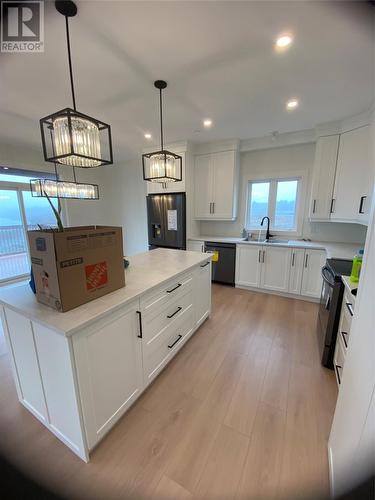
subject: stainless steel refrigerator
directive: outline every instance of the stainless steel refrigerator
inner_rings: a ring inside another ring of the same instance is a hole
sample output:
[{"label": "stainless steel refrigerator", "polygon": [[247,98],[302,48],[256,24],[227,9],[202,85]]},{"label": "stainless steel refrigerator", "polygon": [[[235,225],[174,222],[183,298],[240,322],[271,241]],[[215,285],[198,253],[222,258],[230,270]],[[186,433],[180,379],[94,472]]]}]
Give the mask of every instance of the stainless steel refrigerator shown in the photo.
[{"label": "stainless steel refrigerator", "polygon": [[185,193],[176,193],[174,194],[152,194],[147,196],[148,237],[150,249],[161,247],[186,250],[186,200]]}]

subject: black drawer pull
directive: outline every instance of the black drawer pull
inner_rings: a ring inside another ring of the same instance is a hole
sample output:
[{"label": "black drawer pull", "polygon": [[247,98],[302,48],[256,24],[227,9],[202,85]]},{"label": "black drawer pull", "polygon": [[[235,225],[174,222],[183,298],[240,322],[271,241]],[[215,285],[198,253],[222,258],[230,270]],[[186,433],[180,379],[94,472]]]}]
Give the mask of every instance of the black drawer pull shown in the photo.
[{"label": "black drawer pull", "polygon": [[143,338],[142,320],[142,316],[140,311],[136,311],[138,315],[139,321],[139,334],[136,336],[139,338]]},{"label": "black drawer pull", "polygon": [[313,214],[315,214],[316,208],[316,199],[314,199],[313,202],[313,211],[312,209]]},{"label": "black drawer pull", "polygon": [[348,335],[348,333],[343,331],[341,331],[343,341],[344,341],[345,348],[349,347],[348,346],[345,336],[346,335]]},{"label": "black drawer pull", "polygon": [[199,266],[202,268],[203,268],[209,265],[210,262],[209,261],[204,264]]},{"label": "black drawer pull", "polygon": [[180,311],[182,310],[182,307],[178,307],[176,311],[172,314],[171,315],[167,315],[167,318],[170,319],[174,316]]},{"label": "black drawer pull", "polygon": [[183,285],[180,283],[178,285],[170,290],[165,291],[168,293],[171,293]]},{"label": "black drawer pull", "polygon": [[171,349],[181,340],[182,336],[183,335],[179,334],[178,337],[175,342],[174,342],[170,345],[168,345],[168,348]]},{"label": "black drawer pull", "polygon": [[346,306],[351,316],[355,315],[354,314],[353,307],[351,303],[346,302]]},{"label": "black drawer pull", "polygon": [[338,380],[339,386],[341,383],[341,378],[339,373],[339,369],[341,369],[343,368],[339,365],[335,365],[335,369]]},{"label": "black drawer pull", "polygon": [[363,208],[364,200],[368,197],[366,196],[362,196],[360,199],[359,214],[364,214]]}]

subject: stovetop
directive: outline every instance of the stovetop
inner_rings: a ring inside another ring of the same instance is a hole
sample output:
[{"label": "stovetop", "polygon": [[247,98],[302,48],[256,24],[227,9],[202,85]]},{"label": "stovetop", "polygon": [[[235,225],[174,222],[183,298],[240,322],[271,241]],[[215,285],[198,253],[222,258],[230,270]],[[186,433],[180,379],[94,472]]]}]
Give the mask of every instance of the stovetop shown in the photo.
[{"label": "stovetop", "polygon": [[335,278],[335,282],[336,281],[340,280],[342,275],[347,276],[351,275],[352,264],[352,260],[344,259],[327,259],[326,264],[326,265],[330,270]]}]

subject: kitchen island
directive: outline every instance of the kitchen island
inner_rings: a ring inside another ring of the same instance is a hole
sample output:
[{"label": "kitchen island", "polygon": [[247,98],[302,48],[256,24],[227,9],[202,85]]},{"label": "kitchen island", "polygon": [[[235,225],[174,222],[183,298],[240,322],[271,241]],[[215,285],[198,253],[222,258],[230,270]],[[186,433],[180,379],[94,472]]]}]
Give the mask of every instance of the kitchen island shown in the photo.
[{"label": "kitchen island", "polygon": [[1,317],[11,359],[15,384],[20,402],[52,432],[83,460],[88,461],[90,452],[166,365],[194,332],[211,313],[211,255],[168,249],[156,249],[130,258],[130,265],[126,272],[126,287],[65,313],[57,312],[37,302],[35,296],[26,284],[5,289],[0,292]]}]

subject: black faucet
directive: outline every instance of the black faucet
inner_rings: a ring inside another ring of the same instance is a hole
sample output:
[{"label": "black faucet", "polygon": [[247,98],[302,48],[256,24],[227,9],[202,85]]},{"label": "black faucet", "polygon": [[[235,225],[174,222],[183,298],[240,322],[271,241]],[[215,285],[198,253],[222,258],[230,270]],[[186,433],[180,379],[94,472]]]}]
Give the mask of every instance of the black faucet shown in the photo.
[{"label": "black faucet", "polygon": [[264,216],[266,217],[263,217],[261,222],[261,226],[263,226],[264,220],[267,219],[267,227],[266,236],[266,240],[269,240],[273,235],[270,234],[269,229],[270,224],[270,220],[268,216]]}]

